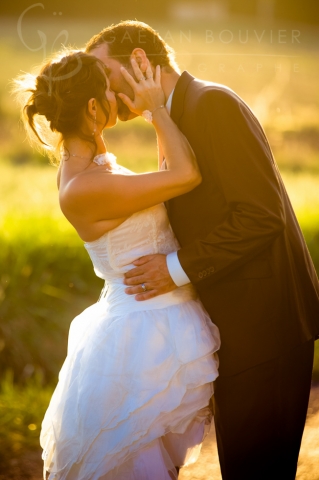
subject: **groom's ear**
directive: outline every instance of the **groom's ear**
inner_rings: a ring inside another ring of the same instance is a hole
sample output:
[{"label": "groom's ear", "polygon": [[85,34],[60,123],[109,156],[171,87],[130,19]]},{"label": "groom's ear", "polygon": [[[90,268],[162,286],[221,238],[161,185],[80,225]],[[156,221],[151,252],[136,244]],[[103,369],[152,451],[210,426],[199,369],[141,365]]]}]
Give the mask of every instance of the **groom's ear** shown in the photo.
[{"label": "groom's ear", "polygon": [[147,68],[148,64],[148,59],[146,54],[144,50],[140,48],[136,48],[132,51],[131,58],[131,59],[134,58],[138,64],[139,67],[142,72],[145,72]]}]

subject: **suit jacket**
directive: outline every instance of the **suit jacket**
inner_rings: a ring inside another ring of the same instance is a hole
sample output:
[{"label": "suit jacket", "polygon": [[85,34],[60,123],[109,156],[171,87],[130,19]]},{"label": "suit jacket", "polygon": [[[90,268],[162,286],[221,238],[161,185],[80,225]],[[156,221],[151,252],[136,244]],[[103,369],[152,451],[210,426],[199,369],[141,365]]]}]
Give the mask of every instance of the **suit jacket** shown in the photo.
[{"label": "suit jacket", "polygon": [[178,255],[181,264],[196,289],[213,322],[219,327],[221,335],[220,364],[220,376],[232,375],[276,357],[310,339],[319,336],[319,286],[317,276],[305,242],[263,129],[249,107],[233,91],[222,85],[201,81],[184,72],[179,79],[175,88],[172,104],[171,116],[190,143],[195,153],[203,178],[202,183],[192,191],[167,202],[168,215],[173,229],[181,246]]}]

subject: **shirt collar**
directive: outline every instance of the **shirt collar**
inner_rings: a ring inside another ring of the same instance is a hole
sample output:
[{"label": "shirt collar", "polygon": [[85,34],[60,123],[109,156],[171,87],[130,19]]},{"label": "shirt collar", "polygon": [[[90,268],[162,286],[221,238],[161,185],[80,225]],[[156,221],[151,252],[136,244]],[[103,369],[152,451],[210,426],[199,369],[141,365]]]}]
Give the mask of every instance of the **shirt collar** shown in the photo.
[{"label": "shirt collar", "polygon": [[167,110],[170,115],[171,112],[172,100],[175,88],[174,88],[170,94],[167,100],[166,105],[165,105]]}]

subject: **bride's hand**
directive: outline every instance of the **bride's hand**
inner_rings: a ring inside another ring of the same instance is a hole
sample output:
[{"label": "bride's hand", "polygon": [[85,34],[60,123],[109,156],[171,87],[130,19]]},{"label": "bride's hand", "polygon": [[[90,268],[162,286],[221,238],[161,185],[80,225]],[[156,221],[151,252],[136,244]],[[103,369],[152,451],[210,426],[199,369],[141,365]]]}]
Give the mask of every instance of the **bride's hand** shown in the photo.
[{"label": "bride's hand", "polygon": [[134,93],[134,99],[132,100],[126,95],[120,92],[118,95],[131,111],[140,116],[144,110],[148,110],[153,111],[160,106],[164,104],[165,98],[161,85],[161,76],[160,65],[156,66],[155,73],[155,78],[153,78],[153,74],[151,66],[149,62],[145,73],[146,78],[140,69],[135,59],[131,59],[132,68],[136,77],[140,81],[136,82],[134,79],[124,67],[121,68],[121,72],[125,79],[131,87]]}]

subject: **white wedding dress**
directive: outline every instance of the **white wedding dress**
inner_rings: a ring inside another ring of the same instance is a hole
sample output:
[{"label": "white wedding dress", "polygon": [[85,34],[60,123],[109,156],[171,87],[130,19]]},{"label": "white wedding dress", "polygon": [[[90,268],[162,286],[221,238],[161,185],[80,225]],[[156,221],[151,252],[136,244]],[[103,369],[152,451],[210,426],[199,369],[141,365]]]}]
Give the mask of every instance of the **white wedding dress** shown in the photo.
[{"label": "white wedding dress", "polygon": [[135,214],[97,240],[84,244],[93,262],[96,275],[106,280],[108,287],[107,295],[75,318],[70,325],[67,356],[59,374],[59,380],[42,423],[40,442],[43,449],[44,473],[50,471],[49,480],[170,480],[177,477],[175,467],[191,463],[198,457],[202,441],[210,426],[211,414],[208,404],[213,392],[213,382],[217,377],[218,360],[215,353],[220,345],[219,332],[208,316],[190,284],[147,301],[136,301],[134,297],[124,293],[123,274],[133,267],[132,262],[143,255],[159,253],[167,254],[178,249],[179,245],[170,227],[164,205],[158,205]]}]

